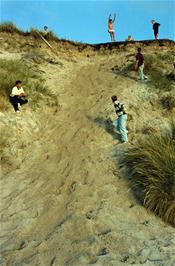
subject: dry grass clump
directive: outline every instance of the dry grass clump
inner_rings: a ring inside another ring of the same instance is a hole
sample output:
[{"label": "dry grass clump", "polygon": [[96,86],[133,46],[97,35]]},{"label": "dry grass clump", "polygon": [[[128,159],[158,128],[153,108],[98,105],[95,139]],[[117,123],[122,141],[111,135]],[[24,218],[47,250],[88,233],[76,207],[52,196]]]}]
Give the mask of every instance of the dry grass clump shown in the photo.
[{"label": "dry grass clump", "polygon": [[174,95],[171,95],[167,96],[163,96],[161,99],[162,106],[169,111],[173,111],[171,110],[175,109],[175,97]]},{"label": "dry grass clump", "polygon": [[[38,31],[41,35],[42,33],[42,31],[39,31],[39,30],[35,28],[31,28],[31,30],[29,31],[23,32],[25,31],[20,30],[14,23],[10,22],[5,22],[0,24],[0,32],[4,32],[14,34],[16,33],[23,36],[32,36],[36,39],[40,39],[40,37],[37,33]],[[47,40],[52,41],[57,41],[59,40],[55,33],[53,31],[49,31],[47,36]]]},{"label": "dry grass clump", "polygon": [[0,130],[0,162],[4,164],[11,164],[11,155],[9,147],[10,147],[10,141],[12,133],[9,129],[10,128],[1,127]]},{"label": "dry grass clump", "polygon": [[[37,32],[38,32],[42,35],[43,34],[41,30],[40,32],[39,30],[35,28],[31,28],[30,32],[26,33],[31,36],[32,36],[37,39],[40,39],[40,37]],[[47,35],[47,37],[44,37],[49,41],[57,41],[59,40],[55,33],[53,31],[49,31]]]},{"label": "dry grass clump", "polygon": [[166,74],[167,62],[168,62],[171,55],[168,56],[167,54],[161,56],[157,55],[153,55],[149,54],[151,55],[145,55],[145,71],[150,77],[151,83],[153,86],[161,91],[171,91],[173,86],[172,82],[168,77],[167,72]]},{"label": "dry grass clump", "polygon": [[125,152],[124,157],[122,161],[122,166],[126,167],[130,176],[131,176],[133,189],[146,208],[153,212],[160,217],[165,221],[175,226],[175,141],[173,138],[173,134],[168,134],[165,136],[159,136],[161,135],[150,136],[146,140],[139,143],[134,147]]},{"label": "dry grass clump", "polygon": [[[44,102],[44,100],[50,104],[52,98],[53,99],[52,104],[55,105],[57,100],[55,97],[48,89],[44,84],[44,81],[40,75],[33,69],[30,66],[19,60],[8,60],[0,59],[0,73],[1,71],[0,80],[0,95],[1,101],[0,106],[0,110],[3,111],[7,110],[10,106],[9,100],[9,96],[14,85],[16,80],[22,80],[24,85],[24,89],[29,98],[30,104],[34,109],[39,103],[42,98]],[[48,100],[49,97],[49,102]]]},{"label": "dry grass clump", "polygon": [[0,26],[0,32],[4,32],[13,34],[14,33],[23,34],[23,31],[22,31],[16,27],[16,25],[11,22],[3,22],[5,23],[1,23]]}]

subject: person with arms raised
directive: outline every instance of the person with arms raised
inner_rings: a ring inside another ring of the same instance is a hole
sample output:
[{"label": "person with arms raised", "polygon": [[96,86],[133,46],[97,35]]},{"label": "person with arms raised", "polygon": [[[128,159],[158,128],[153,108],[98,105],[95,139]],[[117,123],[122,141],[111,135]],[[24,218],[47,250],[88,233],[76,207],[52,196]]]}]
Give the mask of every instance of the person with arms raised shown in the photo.
[{"label": "person with arms raised", "polygon": [[116,19],[116,14],[114,14],[114,18],[112,20],[111,15],[110,13],[108,20],[108,33],[109,33],[111,38],[111,42],[115,42],[115,34],[114,25],[113,25]]}]

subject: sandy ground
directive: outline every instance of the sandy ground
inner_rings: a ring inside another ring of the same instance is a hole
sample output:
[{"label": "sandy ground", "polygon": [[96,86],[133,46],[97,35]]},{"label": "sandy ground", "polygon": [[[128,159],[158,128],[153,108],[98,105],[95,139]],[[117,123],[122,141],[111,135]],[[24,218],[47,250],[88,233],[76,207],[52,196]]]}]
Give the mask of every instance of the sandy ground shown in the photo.
[{"label": "sandy ground", "polygon": [[[124,150],[135,143],[137,139],[142,138],[144,129],[150,127],[160,130],[170,125],[168,119],[159,105],[158,96],[150,88],[148,83],[142,84],[137,81],[137,74],[133,72],[127,76],[111,69],[115,66],[124,66],[126,53],[118,55],[114,54],[80,58],[76,62],[63,60],[63,67],[46,64],[39,66],[45,72],[46,83],[58,98],[59,108],[53,110],[43,106],[35,112],[25,107],[18,117],[10,111],[3,115],[4,121],[12,121],[19,129],[17,138],[28,142],[26,146],[21,148],[21,161],[18,161],[18,166],[7,173],[1,169],[1,265],[39,265],[44,266],[53,265],[57,266],[67,265],[82,266],[91,264],[100,266],[141,265],[152,265],[171,266],[175,265],[175,230],[147,211],[136,201],[130,188],[118,165],[118,161]],[[115,135],[109,131],[108,119],[116,120],[110,98],[112,94],[117,94],[127,105],[131,115],[131,119],[128,123],[129,135],[129,144],[120,144]]]}]

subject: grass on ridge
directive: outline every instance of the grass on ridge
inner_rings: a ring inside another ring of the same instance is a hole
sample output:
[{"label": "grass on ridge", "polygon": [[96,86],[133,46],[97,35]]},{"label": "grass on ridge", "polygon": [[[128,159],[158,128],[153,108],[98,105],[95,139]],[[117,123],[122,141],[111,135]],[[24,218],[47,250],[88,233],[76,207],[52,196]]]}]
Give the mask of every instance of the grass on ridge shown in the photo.
[{"label": "grass on ridge", "polygon": [[[5,23],[0,23],[0,32],[4,32],[14,34],[16,33],[24,36],[29,36],[29,35],[34,37],[35,38],[40,39],[40,38],[36,32],[37,31],[39,31],[42,35],[42,32],[37,29],[33,28],[32,27],[30,31],[23,32],[25,31],[20,30],[14,23],[10,22],[3,22]],[[47,39],[51,41],[58,41],[58,37],[56,35],[53,31],[49,31],[48,34]]]}]

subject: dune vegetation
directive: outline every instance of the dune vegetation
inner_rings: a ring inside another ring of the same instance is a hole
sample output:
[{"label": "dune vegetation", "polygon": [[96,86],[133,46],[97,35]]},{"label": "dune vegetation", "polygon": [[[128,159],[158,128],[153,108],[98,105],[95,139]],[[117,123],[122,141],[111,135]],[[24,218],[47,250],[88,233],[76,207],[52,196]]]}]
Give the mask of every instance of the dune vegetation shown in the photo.
[{"label": "dune vegetation", "polygon": [[[38,34],[36,33],[38,32],[43,33],[37,29],[33,28],[30,29],[30,31],[23,31],[17,27],[14,23],[10,22],[5,22],[0,24],[0,32],[4,32],[12,34],[16,34],[14,33],[25,36],[29,36],[29,35],[34,37],[36,38],[40,38]],[[48,34],[48,39],[52,41],[57,41],[58,39],[58,38],[54,32],[53,31],[49,31]]]},{"label": "dune vegetation", "polygon": [[144,205],[148,210],[153,211],[157,215],[167,222],[175,226],[175,147],[174,130],[172,130],[172,133],[168,133],[163,136],[159,135],[155,135],[151,136],[143,141],[138,143],[134,148],[129,149],[125,152],[124,157],[122,161],[122,165],[126,167],[129,175],[131,178],[131,182],[133,190],[139,199]]},{"label": "dune vegetation", "polygon": [[14,85],[15,85],[15,81],[19,79],[23,81],[25,91],[28,96],[29,96],[30,100],[30,104],[32,108],[35,108],[39,103],[41,99],[45,96],[47,101],[47,97],[52,98],[52,99],[55,105],[56,103],[56,99],[54,99],[54,95],[47,88],[44,83],[44,79],[37,73],[36,69],[32,68],[30,65],[25,63],[20,60],[10,60],[0,59],[0,70],[1,74],[0,79],[0,99],[1,97],[0,106],[0,110],[3,111],[7,110],[10,106],[9,100],[9,96]]},{"label": "dune vegetation", "polygon": [[155,55],[145,55],[145,70],[147,74],[148,72],[151,79],[151,85],[155,88],[159,90],[161,92],[170,91],[174,88],[172,86],[172,82],[168,77],[168,76],[165,72],[166,67],[167,69],[167,62],[171,63],[172,64],[174,59],[175,53],[166,53],[161,56],[162,57]]}]

